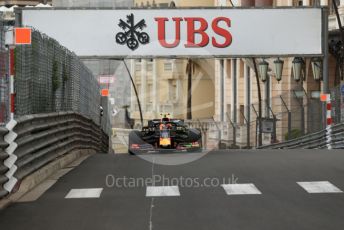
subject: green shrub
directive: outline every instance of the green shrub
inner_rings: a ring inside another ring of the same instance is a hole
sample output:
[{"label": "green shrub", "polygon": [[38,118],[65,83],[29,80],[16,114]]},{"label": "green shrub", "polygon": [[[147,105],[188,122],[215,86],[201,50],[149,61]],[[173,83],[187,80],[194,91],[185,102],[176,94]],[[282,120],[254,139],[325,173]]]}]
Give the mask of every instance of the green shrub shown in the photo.
[{"label": "green shrub", "polygon": [[59,88],[60,84],[58,77],[58,62],[56,61],[55,60],[53,64],[52,79],[52,89],[54,93],[58,88]]},{"label": "green shrub", "polygon": [[291,135],[290,139],[288,137],[288,131],[285,135],[285,140],[291,140],[294,139],[298,138],[302,136],[302,134],[301,130],[297,129],[292,129],[291,131]]}]

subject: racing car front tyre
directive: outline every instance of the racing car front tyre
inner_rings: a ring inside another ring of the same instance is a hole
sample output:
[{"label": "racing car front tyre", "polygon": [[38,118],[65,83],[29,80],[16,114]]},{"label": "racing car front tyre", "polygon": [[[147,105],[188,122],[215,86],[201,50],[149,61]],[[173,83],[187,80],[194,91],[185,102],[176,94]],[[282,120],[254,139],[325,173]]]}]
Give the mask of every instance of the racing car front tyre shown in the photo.
[{"label": "racing car front tyre", "polygon": [[137,130],[134,130],[130,132],[129,135],[128,140],[129,138],[128,149],[128,153],[131,155],[135,155],[135,151],[136,150],[132,151],[131,147],[133,144],[137,144],[140,145],[146,143],[142,140],[141,136],[141,132]]},{"label": "racing car front tyre", "polygon": [[200,147],[194,148],[187,149],[188,152],[198,152],[202,151],[202,138],[203,137],[199,138],[197,142],[198,142],[199,146]]}]

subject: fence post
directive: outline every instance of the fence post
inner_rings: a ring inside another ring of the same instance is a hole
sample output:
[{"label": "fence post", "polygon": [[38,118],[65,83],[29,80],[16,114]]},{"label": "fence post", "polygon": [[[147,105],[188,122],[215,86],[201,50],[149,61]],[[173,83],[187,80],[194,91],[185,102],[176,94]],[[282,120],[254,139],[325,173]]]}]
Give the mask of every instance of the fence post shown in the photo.
[{"label": "fence post", "polygon": [[[201,122],[198,118],[197,120],[198,124],[200,129],[201,129],[202,134],[203,133],[202,143],[203,149],[205,149],[206,151],[207,147],[207,133],[208,129],[207,125],[209,125],[205,122]],[[190,125],[188,126],[192,128],[194,128],[190,126]]]},{"label": "fence post", "polygon": [[247,131],[246,138],[246,144],[247,146],[245,147],[249,149],[250,147],[250,125],[249,120],[246,118],[245,113],[244,115],[240,109],[240,112],[244,119],[246,124],[246,133]]},{"label": "fence post", "polygon": [[221,130],[215,120],[213,116],[212,118],[214,123],[218,131],[218,137],[219,143],[218,144],[218,148],[221,149],[221,137],[222,139],[221,134]]},{"label": "fence post", "polygon": [[283,99],[281,95],[280,96],[281,100],[288,113],[288,140],[292,139],[291,138],[291,112],[288,107],[284,100]]},{"label": "fence post", "polygon": [[207,134],[208,128],[206,123],[204,123],[205,128],[204,129],[204,133],[203,131],[204,135],[204,136],[203,140],[204,144],[203,146],[205,147],[203,147],[206,151],[207,149],[207,137],[208,139]]},{"label": "fence post", "polygon": [[330,94],[327,94],[326,101],[326,110],[327,108],[326,117],[326,139],[327,147],[329,150],[332,149],[332,119],[331,112],[332,108],[331,103],[331,98]]},{"label": "fence post", "polygon": [[277,118],[275,114],[270,106],[268,106],[268,108],[270,111],[273,117],[273,127],[272,142],[275,143],[276,143],[277,138],[277,134],[276,130],[277,128],[276,121],[277,123]]},{"label": "fence post", "polygon": [[[232,121],[230,118],[229,114],[227,113],[226,113],[228,121],[229,121],[233,129],[233,147],[236,147],[236,126]],[[229,132],[230,130],[228,125],[228,127],[228,134],[229,136]]]},{"label": "fence post", "polygon": [[[258,133],[257,124],[258,123],[257,120],[256,118],[256,123],[255,138],[255,144],[256,148],[258,144],[257,131]],[[258,116],[258,114],[253,104],[252,103],[252,107],[256,115],[257,118]]]},{"label": "fence post", "polygon": [[9,51],[9,74],[10,78],[9,78],[10,104],[10,120],[12,120],[14,119],[15,107],[15,97],[14,84],[15,66],[15,56],[14,52],[15,47],[14,46],[10,46]]},{"label": "fence post", "polygon": [[302,135],[305,135],[305,111],[303,106],[301,106],[301,129]]},{"label": "fence post", "polygon": [[291,140],[291,113],[292,112],[288,111],[288,140]]},{"label": "fence post", "polygon": [[305,113],[303,103],[303,99],[298,98],[297,94],[296,93],[294,89],[293,91],[294,95],[298,104],[299,104],[301,112],[301,122],[300,126],[302,135],[305,135]]}]

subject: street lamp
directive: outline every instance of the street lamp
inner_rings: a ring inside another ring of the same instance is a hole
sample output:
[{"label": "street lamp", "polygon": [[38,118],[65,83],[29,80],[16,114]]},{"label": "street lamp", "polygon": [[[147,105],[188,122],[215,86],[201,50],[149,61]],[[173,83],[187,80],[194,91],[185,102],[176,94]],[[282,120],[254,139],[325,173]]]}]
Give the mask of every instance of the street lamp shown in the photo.
[{"label": "street lamp", "polygon": [[259,63],[259,72],[262,82],[265,82],[267,80],[268,66],[269,65],[268,62],[267,63],[264,59],[263,61]]},{"label": "street lamp", "polygon": [[279,82],[281,80],[282,76],[283,67],[284,61],[278,58],[278,59],[274,61],[275,75],[277,81]]},{"label": "street lamp", "polygon": [[293,70],[294,80],[299,81],[301,78],[301,74],[303,63],[304,63],[302,58],[300,57],[295,57],[293,61],[292,62]]},{"label": "street lamp", "polygon": [[321,76],[321,59],[319,58],[315,58],[313,59],[312,59],[311,63],[312,69],[314,80],[320,80]]}]

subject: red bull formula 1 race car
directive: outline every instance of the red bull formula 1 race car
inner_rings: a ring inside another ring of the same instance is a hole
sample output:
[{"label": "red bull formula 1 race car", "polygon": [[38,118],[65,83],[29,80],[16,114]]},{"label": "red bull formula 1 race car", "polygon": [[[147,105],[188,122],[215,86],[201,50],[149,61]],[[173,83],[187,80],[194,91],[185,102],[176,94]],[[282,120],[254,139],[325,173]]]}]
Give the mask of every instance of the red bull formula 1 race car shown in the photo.
[{"label": "red bull formula 1 race car", "polygon": [[133,155],[136,154],[145,153],[153,151],[165,152],[182,151],[200,151],[202,148],[202,136],[201,131],[197,129],[189,128],[185,125],[183,120],[176,119],[172,119],[168,118],[168,115],[163,115],[162,119],[154,119],[148,121],[148,126],[143,127],[142,131],[136,130],[131,131],[129,135],[129,139],[128,152]]}]

